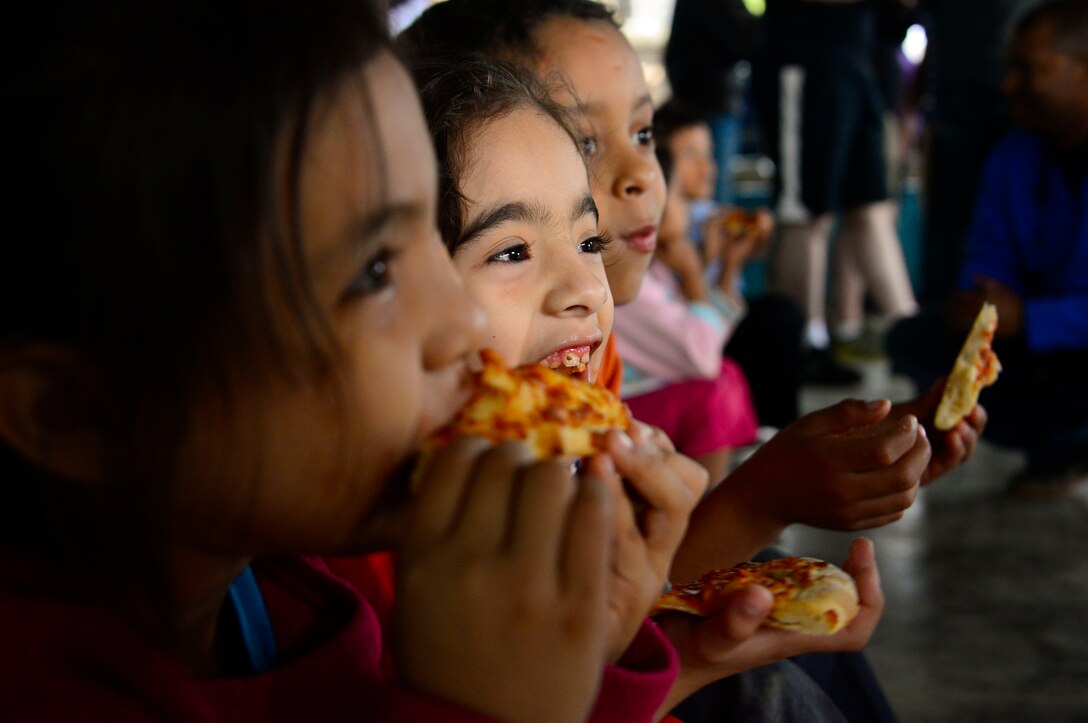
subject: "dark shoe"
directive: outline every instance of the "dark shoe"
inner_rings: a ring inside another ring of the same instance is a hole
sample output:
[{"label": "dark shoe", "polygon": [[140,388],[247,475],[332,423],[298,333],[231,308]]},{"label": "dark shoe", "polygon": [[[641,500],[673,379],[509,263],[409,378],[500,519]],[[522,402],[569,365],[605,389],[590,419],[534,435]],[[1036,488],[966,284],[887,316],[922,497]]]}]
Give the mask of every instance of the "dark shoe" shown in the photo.
[{"label": "dark shoe", "polygon": [[809,349],[805,354],[802,376],[803,383],[815,385],[851,385],[860,383],[862,377],[859,372],[839,362],[829,349]]}]

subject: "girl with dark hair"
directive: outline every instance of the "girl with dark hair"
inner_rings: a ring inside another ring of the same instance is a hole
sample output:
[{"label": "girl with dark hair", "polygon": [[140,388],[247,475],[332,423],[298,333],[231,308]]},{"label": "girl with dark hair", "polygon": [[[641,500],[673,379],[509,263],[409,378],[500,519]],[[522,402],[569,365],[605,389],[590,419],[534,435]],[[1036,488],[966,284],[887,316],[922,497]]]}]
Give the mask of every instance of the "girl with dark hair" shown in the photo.
[{"label": "girl with dark hair", "polygon": [[[597,233],[597,210],[590,193],[586,168],[568,116],[526,71],[477,56],[459,56],[438,64],[419,63],[413,69],[439,160],[439,227],[468,294],[486,311],[489,323],[487,344],[512,365],[542,364],[592,382],[612,326],[613,306],[601,253],[609,241]],[[608,589],[609,616],[605,624],[610,661],[626,659],[662,637],[645,615],[661,590],[691,509],[707,485],[704,471],[691,460],[675,452],[665,435],[637,422],[629,434],[630,447],[587,462],[586,470],[614,483],[614,492],[623,497],[621,477],[640,504],[637,516],[630,505],[616,503],[616,561]],[[622,703],[614,697],[601,697],[590,720],[650,720],[672,682],[675,670],[643,675],[641,691],[631,690]],[[334,570],[362,589],[371,588],[389,567],[371,557],[331,559]]]},{"label": "girl with dark hair", "polygon": [[[483,317],[460,285],[436,237],[434,157],[410,79],[391,53],[383,15],[365,3],[277,1],[255,5],[194,2],[53,3],[28,24],[17,82],[14,222],[0,247],[0,462],[6,497],[0,511],[0,710],[19,721],[92,720],[583,720],[597,694],[625,699],[650,679],[667,688],[676,660],[662,640],[648,635],[631,670],[601,673],[611,652],[605,631],[614,506],[624,500],[591,474],[576,480],[561,461],[527,465],[523,449],[461,441],[433,459],[413,497],[403,468],[422,438],[450,418],[467,396],[467,370],[484,338]],[[391,548],[401,552],[397,621],[391,642],[383,641],[369,603],[312,556]],[[378,658],[394,645],[395,678],[381,672]]]},{"label": "girl with dark hair", "polygon": [[[440,62],[443,55],[478,52],[526,66],[547,85],[553,98],[573,113],[588,165],[591,191],[600,215],[598,227],[615,239],[603,252],[605,269],[616,306],[629,302],[638,292],[655,249],[665,194],[664,180],[654,155],[653,106],[637,55],[604,5],[590,0],[527,0],[521,4],[496,0],[451,0],[431,6],[397,41],[410,56]],[[781,431],[698,503],[670,572],[673,580],[691,579],[705,570],[748,559],[776,540],[787,525],[798,522],[826,528],[858,530],[893,522],[911,505],[920,486],[969,458],[986,416],[980,407],[950,433],[927,435],[919,419],[930,419],[941,394],[939,385],[918,399],[902,404],[849,400],[805,416]],[[864,614],[840,636],[820,639],[772,635],[758,627],[770,604],[758,589],[741,591],[719,618],[700,624],[672,618],[661,622],[682,656],[680,678],[668,701],[678,702],[703,684],[800,653],[860,649],[870,636],[883,609],[872,546],[860,541],[853,546],[847,566],[861,584]],[[828,720],[843,714],[807,677],[800,695],[793,710],[818,721],[815,701],[822,695]],[[852,717],[873,720],[891,716],[865,665],[861,666],[872,695]],[[777,670],[754,672],[755,697],[778,689]],[[618,360],[606,350],[599,382],[619,388]],[[752,714],[772,717],[786,710],[779,705],[772,716],[757,698]],[[722,714],[721,700],[713,700],[710,714]]]}]

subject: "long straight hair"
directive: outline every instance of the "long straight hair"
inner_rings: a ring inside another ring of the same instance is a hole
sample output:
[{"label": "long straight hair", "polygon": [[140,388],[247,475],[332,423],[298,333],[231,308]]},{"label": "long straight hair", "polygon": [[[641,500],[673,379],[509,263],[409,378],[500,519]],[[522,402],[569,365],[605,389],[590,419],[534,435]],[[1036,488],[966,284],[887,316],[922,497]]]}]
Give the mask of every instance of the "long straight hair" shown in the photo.
[{"label": "long straight hair", "polygon": [[298,231],[298,181],[300,160],[315,104],[340,81],[390,46],[384,11],[366,1],[279,0],[219,3],[202,0],[88,2],[62,0],[29,5],[17,38],[13,99],[9,177],[18,181],[11,203],[15,221],[0,243],[0,347],[40,344],[68,350],[80,360],[81,377],[61,404],[80,405],[83,420],[92,420],[105,445],[101,452],[108,484],[90,485],[44,472],[0,440],[0,539],[3,551],[42,556],[77,571],[93,560],[91,578],[114,575],[146,587],[162,559],[166,515],[181,438],[191,424],[190,406],[197,391],[216,387],[229,400],[231,371],[240,367],[297,373],[273,311],[287,306],[297,322],[289,331],[308,340],[312,365],[321,366],[329,346],[311,291],[305,284]]}]

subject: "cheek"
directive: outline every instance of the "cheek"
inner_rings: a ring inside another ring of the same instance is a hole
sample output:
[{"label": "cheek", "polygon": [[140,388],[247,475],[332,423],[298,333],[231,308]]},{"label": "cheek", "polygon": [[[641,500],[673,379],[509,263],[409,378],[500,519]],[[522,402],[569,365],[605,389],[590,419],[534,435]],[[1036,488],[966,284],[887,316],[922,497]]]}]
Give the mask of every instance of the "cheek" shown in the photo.
[{"label": "cheek", "polygon": [[634,299],[637,294],[653,255],[630,250],[624,243],[617,241],[610,246],[605,259],[605,266],[608,282],[615,305],[619,306],[629,302]]},{"label": "cheek", "polygon": [[530,316],[520,311],[516,305],[509,305],[505,308],[485,308],[489,319],[485,345],[496,351],[511,365],[527,364],[537,361],[525,359],[526,349],[526,341],[531,321]]}]

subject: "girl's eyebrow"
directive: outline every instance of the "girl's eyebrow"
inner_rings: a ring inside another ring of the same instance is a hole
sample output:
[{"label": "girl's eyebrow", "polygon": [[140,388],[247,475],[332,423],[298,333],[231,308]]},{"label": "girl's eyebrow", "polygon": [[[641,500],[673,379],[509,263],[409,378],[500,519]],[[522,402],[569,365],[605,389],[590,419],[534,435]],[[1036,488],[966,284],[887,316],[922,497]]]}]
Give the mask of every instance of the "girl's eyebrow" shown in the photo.
[{"label": "girl's eyebrow", "polygon": [[339,265],[346,256],[358,254],[361,244],[366,245],[371,242],[387,228],[400,221],[418,217],[421,211],[416,205],[408,203],[392,203],[366,212],[353,215],[343,226],[340,232],[335,237],[335,241],[315,255],[312,263],[316,267]]},{"label": "girl's eyebrow", "polygon": [[[499,205],[483,212],[476,220],[469,224],[451,247],[451,253],[476,239],[488,231],[505,223],[514,222],[545,224],[551,220],[552,216],[546,208],[539,204],[521,201],[515,201]],[[599,213],[591,194],[587,193],[575,200],[570,213],[570,220],[572,224],[586,215],[592,215],[596,222],[599,218]]]}]

